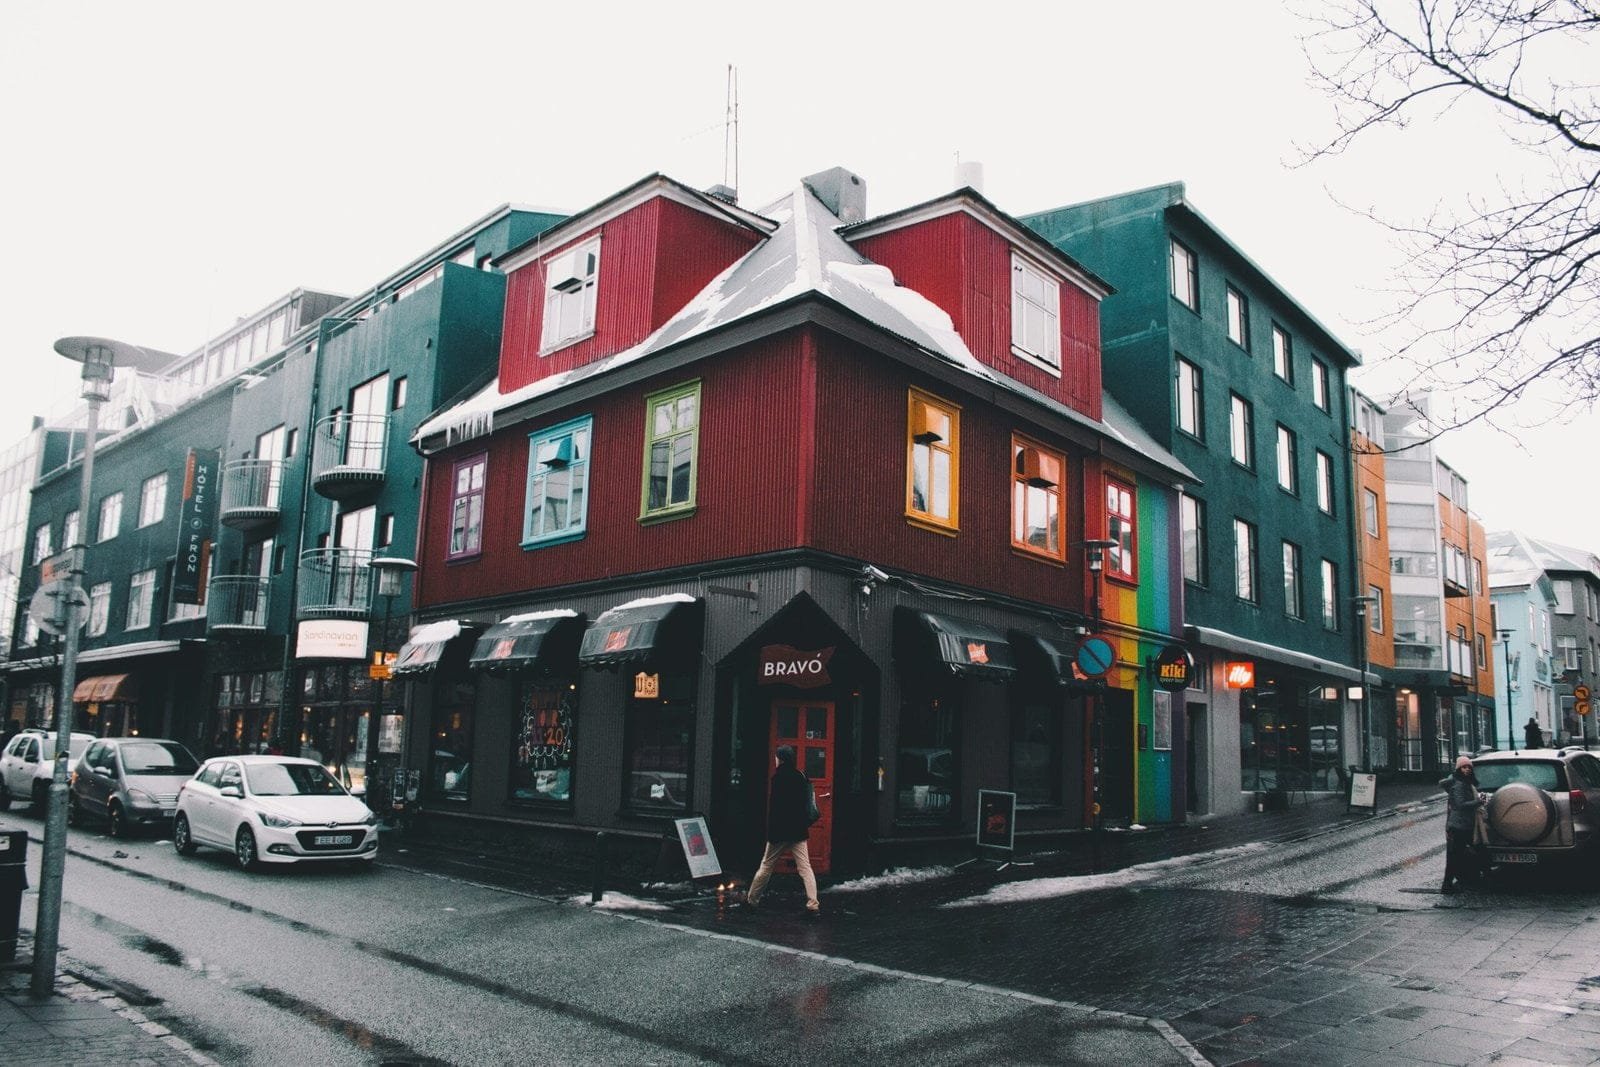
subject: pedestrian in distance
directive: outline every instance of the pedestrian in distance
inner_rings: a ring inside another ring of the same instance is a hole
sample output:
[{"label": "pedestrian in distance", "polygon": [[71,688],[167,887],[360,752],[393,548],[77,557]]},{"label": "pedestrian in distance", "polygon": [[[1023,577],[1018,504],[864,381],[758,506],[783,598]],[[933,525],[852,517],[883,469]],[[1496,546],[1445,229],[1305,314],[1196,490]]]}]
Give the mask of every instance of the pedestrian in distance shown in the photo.
[{"label": "pedestrian in distance", "polygon": [[816,881],[810,864],[807,838],[810,822],[811,785],[796,765],[796,751],[792,746],[784,745],[776,749],[774,773],[771,780],[767,824],[767,839],[764,855],[746,894],[746,905],[755,908],[772,875],[778,860],[786,853],[792,856],[806,893],[806,910],[811,917],[821,914]]},{"label": "pedestrian in distance", "polygon": [[1534,749],[1543,748],[1543,733],[1535,717],[1531,716],[1524,728],[1525,734],[1525,743],[1527,748]]},{"label": "pedestrian in distance", "polygon": [[1456,885],[1479,872],[1473,848],[1478,822],[1478,812],[1483,808],[1483,801],[1478,792],[1471,759],[1465,755],[1457,757],[1454,773],[1443,783],[1447,794],[1447,811],[1446,832],[1447,840],[1446,863],[1441,892],[1447,894],[1455,892]]}]

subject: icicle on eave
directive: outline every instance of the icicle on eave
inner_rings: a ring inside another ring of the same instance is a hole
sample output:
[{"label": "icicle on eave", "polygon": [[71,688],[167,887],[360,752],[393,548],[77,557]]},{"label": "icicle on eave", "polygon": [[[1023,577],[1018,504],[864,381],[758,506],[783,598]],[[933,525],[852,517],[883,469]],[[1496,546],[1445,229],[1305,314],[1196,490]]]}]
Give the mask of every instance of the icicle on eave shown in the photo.
[{"label": "icicle on eave", "polygon": [[451,420],[444,426],[446,446],[451,446],[487,436],[493,432],[493,411],[480,409],[464,412],[453,417],[445,416]]}]

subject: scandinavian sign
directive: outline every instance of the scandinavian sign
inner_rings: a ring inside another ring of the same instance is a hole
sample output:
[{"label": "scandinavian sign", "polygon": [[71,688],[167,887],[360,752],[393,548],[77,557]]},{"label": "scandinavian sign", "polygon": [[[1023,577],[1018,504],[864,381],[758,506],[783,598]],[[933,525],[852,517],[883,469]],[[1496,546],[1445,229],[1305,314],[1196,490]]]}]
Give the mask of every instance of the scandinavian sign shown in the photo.
[{"label": "scandinavian sign", "polygon": [[783,684],[801,688],[817,688],[831,684],[828,665],[836,650],[836,645],[809,652],[786,645],[768,645],[761,648],[758,663],[757,684]]},{"label": "scandinavian sign", "polygon": [[298,624],[295,656],[299,658],[367,660],[368,622],[360,620],[305,620]]},{"label": "scandinavian sign", "polygon": [[1181,691],[1191,687],[1194,679],[1195,669],[1195,662],[1192,656],[1184,646],[1177,644],[1171,644],[1162,649],[1155,661],[1157,684],[1163,689],[1170,691]]},{"label": "scandinavian sign", "polygon": [[172,600],[177,603],[202,604],[214,528],[217,515],[219,453],[215,450],[190,449],[186,461],[177,550],[172,583]]}]

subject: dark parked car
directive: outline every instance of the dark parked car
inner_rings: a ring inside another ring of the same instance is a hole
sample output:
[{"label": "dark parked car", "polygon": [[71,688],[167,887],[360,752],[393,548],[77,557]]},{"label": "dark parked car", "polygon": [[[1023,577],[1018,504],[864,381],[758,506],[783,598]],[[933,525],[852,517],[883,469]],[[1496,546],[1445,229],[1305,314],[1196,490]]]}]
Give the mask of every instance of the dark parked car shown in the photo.
[{"label": "dark parked car", "polygon": [[1488,843],[1491,861],[1501,865],[1542,868],[1558,864],[1578,871],[1595,885],[1600,886],[1600,759],[1590,753],[1571,748],[1558,750],[1531,750],[1486,753],[1473,759],[1478,786],[1487,799]]},{"label": "dark parked car", "polygon": [[157,826],[166,831],[171,825],[180,786],[198,769],[198,762],[183,744],[170,740],[133,737],[99,739],[89,745],[78,762],[70,785],[68,821],[77,826],[87,817],[105,820],[113,837],[125,837],[134,827]]}]

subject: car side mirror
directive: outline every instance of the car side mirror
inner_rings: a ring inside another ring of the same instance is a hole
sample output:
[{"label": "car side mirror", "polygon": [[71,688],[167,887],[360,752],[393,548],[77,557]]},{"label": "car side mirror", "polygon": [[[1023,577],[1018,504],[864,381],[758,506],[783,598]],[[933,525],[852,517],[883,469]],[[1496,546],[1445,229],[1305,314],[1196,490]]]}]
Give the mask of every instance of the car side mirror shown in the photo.
[{"label": "car side mirror", "polygon": [[242,798],[243,795],[241,787],[230,785],[219,788],[219,795],[226,797],[238,799]]}]

